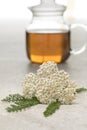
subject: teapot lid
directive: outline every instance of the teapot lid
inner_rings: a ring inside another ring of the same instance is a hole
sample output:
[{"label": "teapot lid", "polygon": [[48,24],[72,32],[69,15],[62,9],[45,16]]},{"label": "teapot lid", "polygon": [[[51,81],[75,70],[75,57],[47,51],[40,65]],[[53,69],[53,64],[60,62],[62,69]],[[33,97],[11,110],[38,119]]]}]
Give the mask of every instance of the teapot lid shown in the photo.
[{"label": "teapot lid", "polygon": [[50,15],[48,14],[52,15],[57,14],[58,15],[59,14],[63,14],[64,10],[65,12],[66,7],[62,5],[59,5],[55,3],[55,0],[41,0],[41,3],[39,5],[28,8],[33,12],[33,15]]}]

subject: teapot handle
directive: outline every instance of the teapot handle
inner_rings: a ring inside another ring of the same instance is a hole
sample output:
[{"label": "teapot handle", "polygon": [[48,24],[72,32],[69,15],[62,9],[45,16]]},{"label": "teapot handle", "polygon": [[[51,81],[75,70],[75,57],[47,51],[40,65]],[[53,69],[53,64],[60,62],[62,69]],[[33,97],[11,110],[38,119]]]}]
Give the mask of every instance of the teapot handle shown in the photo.
[{"label": "teapot handle", "polygon": [[[83,46],[79,47],[80,48],[71,49],[70,54],[75,55],[81,54],[82,53],[86,50],[87,46],[87,43],[84,43]],[[87,34],[87,26],[82,24],[74,24],[71,26],[71,30],[76,28],[79,27],[83,28]]]}]

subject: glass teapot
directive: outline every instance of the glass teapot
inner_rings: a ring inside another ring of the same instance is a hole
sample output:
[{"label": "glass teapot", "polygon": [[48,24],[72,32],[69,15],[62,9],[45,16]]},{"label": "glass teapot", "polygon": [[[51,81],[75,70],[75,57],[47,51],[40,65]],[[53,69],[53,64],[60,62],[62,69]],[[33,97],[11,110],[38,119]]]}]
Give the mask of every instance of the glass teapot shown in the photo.
[{"label": "glass teapot", "polygon": [[[33,17],[31,22],[27,28],[26,31],[26,45],[27,55],[31,62],[40,63],[46,62],[49,61],[53,61],[57,63],[59,63],[63,62],[69,57],[71,53],[77,53],[81,52],[81,49],[77,51],[77,50],[75,51],[71,50],[70,35],[70,25],[66,24],[64,20],[63,14],[66,8],[65,6],[56,4],[55,1],[56,0],[41,0],[41,4],[33,7],[29,8],[32,12],[33,13]],[[82,49],[83,51],[83,48]]]}]

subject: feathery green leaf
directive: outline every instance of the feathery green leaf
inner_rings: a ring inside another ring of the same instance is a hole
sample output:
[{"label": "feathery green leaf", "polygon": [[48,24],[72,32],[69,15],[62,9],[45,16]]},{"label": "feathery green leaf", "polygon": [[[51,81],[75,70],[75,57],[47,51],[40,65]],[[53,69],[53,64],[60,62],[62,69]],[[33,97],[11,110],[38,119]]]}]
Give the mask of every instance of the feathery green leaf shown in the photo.
[{"label": "feathery green leaf", "polygon": [[21,110],[35,105],[40,104],[40,102],[36,99],[38,98],[34,97],[31,99],[26,99],[25,101],[23,100],[24,101],[15,102],[15,104],[11,105],[11,106],[6,108],[7,111],[9,112],[13,112],[17,111],[15,112],[21,111]]},{"label": "feathery green leaf", "polygon": [[22,95],[18,94],[10,94],[10,95],[3,99],[1,100],[4,102],[13,102],[26,100]]}]

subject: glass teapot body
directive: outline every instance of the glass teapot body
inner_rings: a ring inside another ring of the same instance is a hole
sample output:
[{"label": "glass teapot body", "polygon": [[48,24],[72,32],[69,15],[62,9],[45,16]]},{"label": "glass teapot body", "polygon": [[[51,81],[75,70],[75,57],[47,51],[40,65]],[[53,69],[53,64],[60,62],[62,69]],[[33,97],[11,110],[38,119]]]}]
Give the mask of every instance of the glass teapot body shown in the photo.
[{"label": "glass teapot body", "polygon": [[37,63],[41,63],[49,61],[53,61],[57,63],[60,63],[64,61],[69,57],[70,53],[70,35],[69,26],[65,23],[63,18],[63,14],[65,10],[65,7],[60,5],[56,5],[55,1],[53,0],[42,0],[40,5],[30,8],[33,14],[33,19],[32,17],[31,25],[30,23],[26,30],[26,46],[28,58],[30,59],[30,61]]}]

